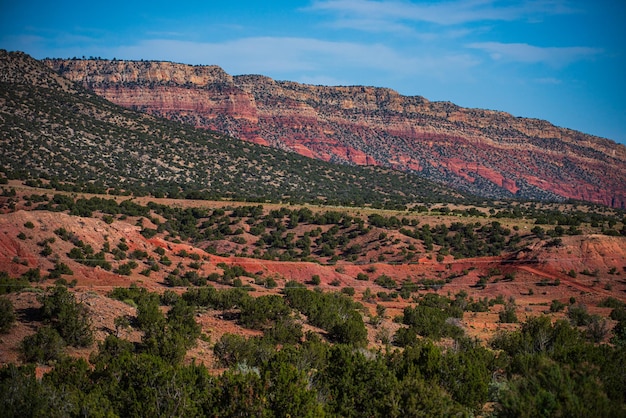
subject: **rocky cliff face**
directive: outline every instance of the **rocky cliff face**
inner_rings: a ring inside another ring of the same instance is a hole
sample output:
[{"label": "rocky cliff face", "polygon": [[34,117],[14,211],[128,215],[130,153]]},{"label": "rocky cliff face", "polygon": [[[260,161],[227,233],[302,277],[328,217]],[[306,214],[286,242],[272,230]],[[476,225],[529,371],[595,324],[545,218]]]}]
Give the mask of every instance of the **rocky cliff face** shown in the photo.
[{"label": "rocky cliff face", "polygon": [[514,117],[506,113],[479,109],[466,109],[447,102],[431,102],[419,96],[407,97],[389,89],[357,86],[347,87],[328,87],[276,81],[263,76],[230,76],[217,66],[193,66],[164,62],[88,60],[47,60],[46,64],[61,74],[117,104],[209,129],[217,130],[248,141],[294,151],[300,154],[329,161],[362,165],[377,165],[415,173],[486,197],[519,197],[537,199],[575,198],[622,208],[626,207],[626,147],[612,141],[557,127],[545,121]]}]

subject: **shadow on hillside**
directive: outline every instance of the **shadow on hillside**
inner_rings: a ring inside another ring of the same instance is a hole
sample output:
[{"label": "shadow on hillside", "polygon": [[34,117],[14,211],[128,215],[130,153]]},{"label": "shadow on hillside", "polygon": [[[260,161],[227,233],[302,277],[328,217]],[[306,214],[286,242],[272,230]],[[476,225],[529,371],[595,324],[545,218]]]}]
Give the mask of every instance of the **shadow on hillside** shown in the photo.
[{"label": "shadow on hillside", "polygon": [[41,314],[41,310],[39,308],[31,307],[27,307],[25,308],[17,309],[15,311],[18,321],[23,322],[40,322],[44,319]]}]

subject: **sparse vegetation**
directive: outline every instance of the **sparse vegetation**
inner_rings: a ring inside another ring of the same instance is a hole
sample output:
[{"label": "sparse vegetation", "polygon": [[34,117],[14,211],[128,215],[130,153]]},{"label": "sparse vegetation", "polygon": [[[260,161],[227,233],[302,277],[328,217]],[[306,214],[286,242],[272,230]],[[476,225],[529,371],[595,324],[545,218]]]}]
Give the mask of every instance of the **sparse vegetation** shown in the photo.
[{"label": "sparse vegetation", "polygon": [[[1,350],[19,351],[18,363],[0,365],[0,408],[6,416],[77,415],[112,416],[305,416],[625,416],[626,312],[622,295],[624,268],[613,257],[608,264],[589,248],[584,265],[576,260],[575,246],[592,233],[603,245],[626,236],[624,211],[578,202],[543,203],[506,200],[495,202],[466,196],[404,174],[377,168],[338,167],[236,140],[121,109],[68,85],[64,91],[49,87],[59,79],[42,76],[36,89],[0,82],[1,118],[8,127],[5,147],[31,147],[28,160],[9,148],[0,171],[0,207],[10,226],[1,250],[10,273],[0,271],[0,333]],[[22,113],[8,116],[5,109],[22,100]],[[173,202],[156,197],[188,198]],[[476,179],[477,187],[487,187],[485,180]],[[28,336],[20,342],[12,333]],[[80,157],[83,167],[71,162]]]}]

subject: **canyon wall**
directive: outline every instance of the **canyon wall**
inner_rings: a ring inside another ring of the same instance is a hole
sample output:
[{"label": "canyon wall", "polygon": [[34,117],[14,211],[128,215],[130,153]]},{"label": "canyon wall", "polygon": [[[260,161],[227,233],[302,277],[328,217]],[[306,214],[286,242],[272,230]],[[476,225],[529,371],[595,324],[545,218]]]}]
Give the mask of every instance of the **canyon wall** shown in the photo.
[{"label": "canyon wall", "polygon": [[279,81],[258,75],[230,76],[217,66],[192,66],[167,62],[91,60],[45,60],[47,65],[65,77],[119,105],[190,124],[197,127],[219,131],[248,141],[292,151],[310,157],[340,163],[382,166],[417,174],[481,196],[496,198],[562,199],[573,198],[621,208],[626,207],[626,147],[609,140],[554,126],[547,121],[515,117],[504,112],[463,108],[448,102],[432,102],[420,96],[404,96],[390,89],[358,86],[326,87]]}]

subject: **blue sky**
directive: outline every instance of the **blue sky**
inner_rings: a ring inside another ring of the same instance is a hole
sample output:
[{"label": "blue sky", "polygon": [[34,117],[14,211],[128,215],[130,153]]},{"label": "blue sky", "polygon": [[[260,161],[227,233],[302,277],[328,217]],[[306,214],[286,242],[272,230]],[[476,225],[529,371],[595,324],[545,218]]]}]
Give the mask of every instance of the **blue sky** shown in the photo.
[{"label": "blue sky", "polygon": [[462,106],[501,110],[519,116],[545,119],[555,124],[626,143],[626,1],[531,0],[523,1],[458,0],[444,1],[370,0],[250,1],[222,0],[177,2],[153,0],[99,2],[0,0],[0,48],[24,51],[36,58],[98,56],[104,58],[166,60],[191,64],[219,65],[230,74],[262,74],[276,79],[327,85],[367,85],[392,88],[405,95],[421,95],[430,100],[450,101]]}]

